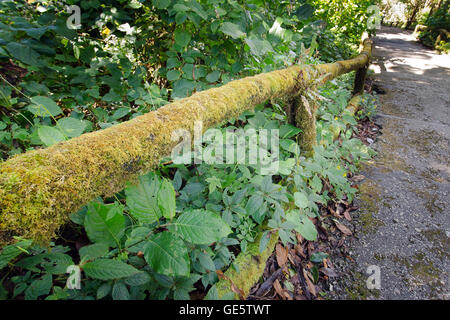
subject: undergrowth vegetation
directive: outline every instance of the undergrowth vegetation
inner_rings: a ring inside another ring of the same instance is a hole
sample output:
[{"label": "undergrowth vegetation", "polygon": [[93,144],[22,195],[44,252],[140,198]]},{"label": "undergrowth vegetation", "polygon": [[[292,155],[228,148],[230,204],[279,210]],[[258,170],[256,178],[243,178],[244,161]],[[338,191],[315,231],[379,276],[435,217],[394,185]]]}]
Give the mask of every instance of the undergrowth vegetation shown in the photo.
[{"label": "undergrowth vegetation", "polygon": [[[335,10],[338,2],[316,1],[234,1],[230,0],[84,1],[0,1],[0,146],[3,159],[35,148],[48,146],[88,132],[105,128],[155,109],[174,100],[246,76],[278,69],[300,62],[313,64],[347,58],[354,54],[367,19],[367,8],[371,2],[346,1],[346,13]],[[346,178],[355,172],[361,162],[370,158],[375,153],[354,136],[358,119],[344,111],[351,96],[353,74],[347,74],[318,89],[317,144],[313,158],[305,158],[297,143],[302,131],[288,123],[283,101],[270,101],[218,128],[223,132],[245,129],[278,129],[280,138],[280,171],[274,175],[260,175],[260,164],[220,164],[204,163],[189,165],[174,164],[171,158],[162,159],[159,169],[140,177],[138,184],[130,186],[110,199],[99,198],[72,215],[70,224],[61,230],[59,238],[45,248],[26,238],[0,250],[0,299],[189,299],[194,291],[211,299],[218,298],[213,285],[219,280],[216,271],[235,267],[233,259],[261,234],[260,252],[266,248],[269,234],[276,232],[284,243],[298,241],[295,232],[311,242],[317,238],[317,230],[310,218],[320,218],[319,207],[344,199],[350,203],[357,191]],[[67,29],[66,22],[69,16],[64,6],[73,4],[81,6],[81,29]],[[375,99],[368,95],[359,118],[371,117],[375,111]],[[204,133],[205,151],[216,146]],[[336,130],[340,130],[339,140],[334,138]],[[251,148],[247,140],[241,148]]]},{"label": "undergrowth vegetation", "polygon": [[[440,8],[436,10],[436,12],[429,16],[425,19],[424,24],[427,28],[419,33],[419,39],[426,45],[432,48],[434,48],[442,52],[447,53],[450,51],[450,43],[448,38],[450,22],[450,15],[449,11],[450,1],[446,0],[448,1],[443,1]],[[441,30],[446,30],[447,34],[443,36]]]}]

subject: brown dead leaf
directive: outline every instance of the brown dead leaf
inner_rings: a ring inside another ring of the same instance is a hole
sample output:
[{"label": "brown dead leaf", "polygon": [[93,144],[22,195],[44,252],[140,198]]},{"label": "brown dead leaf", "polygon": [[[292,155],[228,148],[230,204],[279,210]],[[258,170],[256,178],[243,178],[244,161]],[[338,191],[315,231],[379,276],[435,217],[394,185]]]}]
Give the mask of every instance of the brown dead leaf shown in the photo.
[{"label": "brown dead leaf", "polygon": [[216,274],[217,274],[219,279],[222,280],[228,279],[227,278],[221,270],[216,270]]},{"label": "brown dead leaf", "polygon": [[350,229],[349,229],[344,225],[336,221],[334,221],[334,222],[336,226],[344,235],[348,236],[352,235],[352,233]]},{"label": "brown dead leaf", "polygon": [[302,245],[298,244],[295,247],[295,249],[298,255],[303,256],[301,257],[306,258],[306,254],[305,253]]},{"label": "brown dead leaf", "polygon": [[353,220],[352,219],[349,212],[349,209],[348,209],[344,211],[343,214],[345,218],[349,221]]},{"label": "brown dead leaf", "polygon": [[326,275],[326,276],[331,277],[338,277],[338,275],[334,269],[324,267],[319,270],[319,271]]},{"label": "brown dead leaf", "polygon": [[314,296],[316,297],[317,293],[316,294],[316,289],[312,281],[311,280],[309,272],[308,272],[304,269],[303,268],[303,273],[305,280],[307,284],[307,288],[310,293]]},{"label": "brown dead leaf", "polygon": [[284,290],[282,288],[280,283],[278,279],[276,280],[275,280],[273,285],[275,290],[280,297],[284,299]]},{"label": "brown dead leaf", "polygon": [[295,235],[296,233],[296,239],[297,237],[298,244],[302,244],[304,240],[304,239],[300,234],[296,232]]},{"label": "brown dead leaf", "polygon": [[279,242],[276,247],[276,256],[277,262],[280,267],[284,267],[286,264],[288,257],[288,253],[287,248],[283,247]]},{"label": "brown dead leaf", "polygon": [[295,265],[295,260],[292,254],[290,253],[293,251],[289,251],[288,256],[288,258],[292,265]]},{"label": "brown dead leaf", "polygon": [[338,218],[342,218],[342,216],[338,213],[340,212],[338,212],[329,205],[328,204],[328,209],[333,216]]}]

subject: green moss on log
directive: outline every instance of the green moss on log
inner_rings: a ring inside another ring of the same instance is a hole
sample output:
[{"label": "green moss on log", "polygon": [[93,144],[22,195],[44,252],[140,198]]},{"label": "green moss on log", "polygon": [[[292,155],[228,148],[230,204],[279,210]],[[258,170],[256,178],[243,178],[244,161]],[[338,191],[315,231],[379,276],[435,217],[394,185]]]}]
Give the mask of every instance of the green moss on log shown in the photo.
[{"label": "green moss on log", "polygon": [[355,70],[368,62],[368,54],[364,52],[354,59],[333,64],[314,66],[293,66],[289,68],[233,81],[221,87],[200,92],[167,105],[157,110],[106,129],[86,134],[70,140],[56,144],[46,149],[34,150],[11,158],[0,165],[0,246],[11,242],[13,235],[33,239],[40,243],[48,243],[62,224],[68,221],[69,215],[98,196],[110,196],[123,189],[127,181],[134,181],[139,176],[157,167],[161,158],[167,156],[178,142],[171,140],[172,132],[178,129],[188,129],[192,134],[195,121],[203,121],[203,130],[219,125],[223,121],[239,115],[244,111],[273,98],[288,98],[297,94],[301,85],[321,77],[322,82],[349,71]]},{"label": "green moss on log", "polygon": [[309,101],[303,96],[296,99],[296,105],[297,105],[295,118],[296,126],[302,130],[301,134],[299,136],[299,142],[300,148],[303,154],[307,157],[312,157],[314,153],[314,147],[317,143],[316,132],[316,113],[318,105],[313,101]]},{"label": "green moss on log", "polygon": [[35,150],[13,157],[0,165],[0,244],[9,243],[14,235],[30,238],[42,243],[48,242],[54,235],[59,226],[68,220],[68,216],[93,199],[99,196],[110,196],[123,189],[127,181],[134,181],[138,176],[155,168],[163,157],[169,154],[178,141],[171,141],[172,132],[178,129],[186,129],[193,133],[194,121],[202,121],[205,130],[258,105],[273,97],[291,96],[297,89],[297,78],[301,69],[298,65],[286,69],[237,80],[221,87],[197,93],[190,97],[176,101],[157,110],[123,123],[56,144],[46,149]]},{"label": "green moss on log", "polygon": [[[255,242],[251,243],[247,246],[247,251],[239,254],[233,264],[237,266],[238,272],[235,268],[231,267],[224,274],[232,281],[235,286],[244,292],[244,299],[249,295],[250,290],[260,278],[266,265],[266,262],[272,253],[278,240],[278,232],[272,234],[265,250],[261,254],[259,251],[259,246],[262,235],[262,233],[256,238]],[[230,281],[222,278],[216,285],[219,298],[232,291]],[[235,292],[235,299],[239,299],[239,297]]]}]

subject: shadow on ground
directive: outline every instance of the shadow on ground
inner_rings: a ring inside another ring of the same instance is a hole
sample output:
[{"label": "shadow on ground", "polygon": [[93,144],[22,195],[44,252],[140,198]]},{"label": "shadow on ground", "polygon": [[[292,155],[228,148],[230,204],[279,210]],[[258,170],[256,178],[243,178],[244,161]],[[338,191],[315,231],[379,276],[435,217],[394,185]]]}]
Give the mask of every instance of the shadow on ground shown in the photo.
[{"label": "shadow on ground", "polygon": [[[449,137],[450,131],[450,56],[438,55],[415,42],[411,34],[397,29],[382,27],[374,41],[374,56],[373,65],[375,85],[384,91],[377,121],[383,128],[382,135],[373,146],[378,153],[377,157],[367,165],[362,173],[366,178],[360,184],[361,194],[355,203],[360,207],[355,218],[357,237],[353,241],[350,259],[338,258],[335,263],[346,276],[335,281],[329,298],[338,299],[450,299],[449,278],[450,219],[448,204],[450,189]],[[381,288],[369,290],[366,283],[368,277],[367,270],[369,266],[379,267],[381,278]]]}]

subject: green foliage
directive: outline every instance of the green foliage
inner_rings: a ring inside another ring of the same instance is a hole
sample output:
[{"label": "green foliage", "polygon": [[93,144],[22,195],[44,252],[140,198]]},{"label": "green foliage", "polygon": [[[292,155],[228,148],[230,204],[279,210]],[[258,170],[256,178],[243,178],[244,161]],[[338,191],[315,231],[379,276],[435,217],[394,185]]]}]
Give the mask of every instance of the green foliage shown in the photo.
[{"label": "green foliage", "polygon": [[449,31],[450,20],[450,16],[449,9],[450,1],[444,0],[441,5],[441,7],[428,17],[424,23],[427,27],[427,29],[419,33],[419,39],[426,45],[430,47],[446,53],[450,51],[450,47],[448,39],[444,38],[438,43],[436,43],[436,40],[441,33],[439,30],[441,29]]},{"label": "green foliage", "polygon": [[[29,4],[25,1],[0,1],[0,62],[12,71],[3,73],[0,88],[0,142],[3,158],[37,147],[44,147],[122,122],[159,107],[170,101],[246,76],[277,69],[296,63],[316,63],[344,58],[352,53],[353,48],[345,43],[349,39],[355,43],[363,29],[366,1],[358,8],[352,0],[345,12],[339,13],[336,2],[314,1],[246,1],[242,3],[222,0],[86,1],[74,0]],[[24,239],[0,251],[0,271],[14,292],[8,292],[0,285],[0,297],[35,299],[188,299],[195,285],[210,289],[207,298],[216,298],[217,270],[223,270],[232,265],[236,250],[245,251],[258,234],[278,231],[282,242],[296,243],[295,231],[311,242],[318,238],[312,218],[320,219],[320,207],[344,198],[351,201],[355,193],[345,176],[356,171],[359,162],[369,158],[372,152],[358,140],[351,138],[356,122],[354,117],[342,115],[350,95],[351,77],[346,76],[322,88],[317,126],[318,142],[313,159],[304,159],[297,141],[300,130],[288,123],[283,101],[272,101],[223,124],[219,129],[222,134],[243,129],[280,129],[280,169],[278,174],[262,176],[263,163],[245,164],[244,158],[232,164],[203,163],[194,165],[170,164],[170,158],[157,171],[144,175],[112,198],[95,200],[73,216],[75,239],[88,237],[89,243],[80,247],[68,247],[52,244],[50,248],[41,248]],[[81,29],[73,30],[66,27],[67,14],[63,8],[68,3],[79,5],[82,10]],[[81,289],[67,288],[68,271],[81,269]],[[205,137],[203,151],[215,156],[215,142]],[[335,127],[342,128],[341,141],[333,141],[332,132]],[[246,156],[251,146],[248,136],[240,147]],[[268,237],[262,236],[260,250],[265,250]],[[334,14],[324,15],[325,8]],[[352,13],[351,19],[342,17]]]},{"label": "green foliage", "polygon": [[23,240],[11,245],[9,245],[3,248],[0,253],[0,269],[2,269],[8,265],[8,263],[18,256],[23,252],[27,252],[26,249],[31,246],[32,242],[31,240]]},{"label": "green foliage", "polygon": [[367,22],[369,15],[368,8],[372,5],[374,1],[368,0],[355,1],[353,0],[331,0],[327,1],[317,0],[311,0],[309,1],[315,9],[314,14],[315,16],[330,25],[332,32],[349,41],[349,40],[355,44],[359,44],[362,33],[367,30]]},{"label": "green foliage", "polygon": [[106,280],[110,280],[123,278],[132,276],[139,271],[132,266],[121,261],[109,259],[97,259],[83,265],[83,269],[86,275],[91,278],[95,279]]},{"label": "green foliage", "polygon": [[[77,250],[79,258],[73,259],[67,255],[67,248],[55,246],[51,251],[37,247],[25,252],[16,250],[7,260],[11,265],[28,271],[27,275],[15,277],[15,297],[22,294],[28,299],[44,297],[48,299],[188,299],[194,283],[199,282],[207,288],[218,280],[214,271],[226,269],[234,259],[232,246],[239,246],[241,251],[245,251],[248,243],[254,241],[258,233],[278,232],[282,241],[296,243],[295,231],[311,242],[317,239],[317,228],[310,218],[320,219],[320,207],[341,199],[351,201],[355,193],[345,175],[356,171],[359,162],[369,158],[373,153],[358,140],[350,138],[356,120],[342,116],[350,95],[352,76],[345,76],[322,87],[317,126],[319,144],[312,159],[302,158],[296,140],[300,130],[286,123],[284,112],[261,106],[254,111],[247,112],[219,129],[224,132],[241,127],[248,129],[279,128],[281,140],[280,161],[288,164],[277,176],[263,176],[259,174],[260,164],[213,164],[203,163],[193,166],[171,164],[161,167],[160,171],[143,175],[135,185],[131,184],[114,198],[115,202],[97,200],[73,216],[83,227],[92,243]],[[69,266],[78,266],[83,270],[81,290],[68,289],[64,284],[68,276],[65,272]],[[335,126],[343,128],[342,142],[332,140],[330,133]],[[261,252],[267,244],[267,237],[262,236],[260,244]],[[49,275],[59,275],[59,280],[52,279],[49,286]],[[206,149],[215,142],[204,139]],[[14,258],[23,253],[22,259],[14,263]],[[322,256],[317,255],[312,261],[319,261]],[[10,248],[16,248],[24,244],[20,242]]]},{"label": "green foliage", "polygon": [[379,99],[377,95],[364,93],[361,100],[360,105],[360,110],[358,110],[357,115],[358,119],[364,119],[366,118],[371,121],[376,113],[377,105],[379,105]]}]

